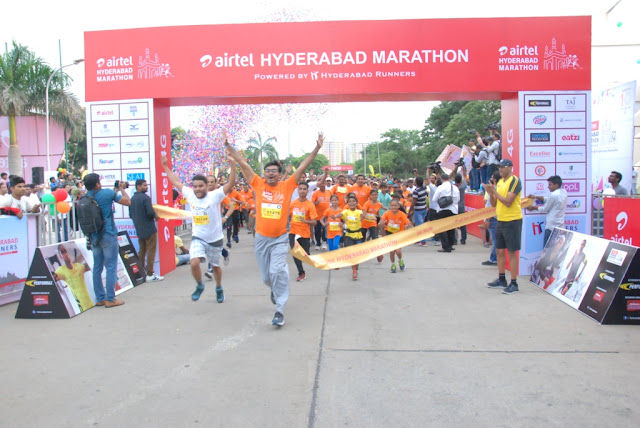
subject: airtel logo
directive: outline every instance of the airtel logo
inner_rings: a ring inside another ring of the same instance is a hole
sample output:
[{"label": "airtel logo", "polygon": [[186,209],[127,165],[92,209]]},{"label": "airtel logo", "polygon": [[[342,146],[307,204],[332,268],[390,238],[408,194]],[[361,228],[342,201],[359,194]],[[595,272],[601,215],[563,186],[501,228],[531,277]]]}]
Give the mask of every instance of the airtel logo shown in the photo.
[{"label": "airtel logo", "polygon": [[507,46],[503,46],[499,48],[499,54],[502,56],[506,54],[508,50],[508,48]]},{"label": "airtel logo", "polygon": [[628,220],[628,216],[626,212],[621,212],[617,215],[616,220],[617,224],[618,222],[618,229],[619,231],[625,228],[627,224]]},{"label": "airtel logo", "polygon": [[96,63],[98,68],[102,67],[105,63],[105,60],[102,58],[101,58],[96,61]]},{"label": "airtel logo", "polygon": [[565,141],[575,141],[580,140],[580,137],[578,135],[574,134],[570,134],[568,135],[563,135],[561,139]]}]

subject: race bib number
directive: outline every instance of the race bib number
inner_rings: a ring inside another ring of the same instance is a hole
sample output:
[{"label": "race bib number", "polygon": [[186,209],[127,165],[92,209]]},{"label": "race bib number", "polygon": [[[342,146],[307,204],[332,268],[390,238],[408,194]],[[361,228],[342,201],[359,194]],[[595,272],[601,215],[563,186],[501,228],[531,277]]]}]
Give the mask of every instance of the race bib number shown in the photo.
[{"label": "race bib number", "polygon": [[365,216],[365,219],[369,221],[376,221],[376,215],[371,213],[367,213]]},{"label": "race bib number", "polygon": [[193,220],[194,224],[199,225],[208,225],[209,223],[209,216],[206,214],[202,215],[195,215],[193,216]]},{"label": "race bib number", "polygon": [[340,222],[330,222],[329,225],[329,230],[332,231],[341,231],[342,229],[342,223]]},{"label": "race bib number", "polygon": [[395,223],[389,223],[387,230],[394,233],[399,231],[400,229],[400,225]]},{"label": "race bib number", "polygon": [[267,219],[280,219],[282,214],[282,205],[278,204],[263,203],[261,206],[261,212],[262,218]]},{"label": "race bib number", "polygon": [[303,212],[293,212],[292,217],[292,221],[297,222],[303,222],[305,219],[305,213]]},{"label": "race bib number", "polygon": [[339,187],[335,190],[339,193],[343,193],[342,194],[346,193],[346,190],[348,190],[344,187]]}]

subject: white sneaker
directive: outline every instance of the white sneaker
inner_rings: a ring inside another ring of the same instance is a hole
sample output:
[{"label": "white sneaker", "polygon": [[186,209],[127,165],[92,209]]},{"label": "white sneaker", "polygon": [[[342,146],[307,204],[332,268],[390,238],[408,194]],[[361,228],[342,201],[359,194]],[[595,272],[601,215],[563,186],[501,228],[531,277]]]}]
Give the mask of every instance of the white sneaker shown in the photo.
[{"label": "white sneaker", "polygon": [[164,277],[154,274],[150,276],[148,276],[146,277],[146,281],[151,282],[163,281]]},{"label": "white sneaker", "polygon": [[225,266],[229,265],[230,261],[230,255],[231,254],[227,255],[228,256],[223,258],[223,263]]},{"label": "white sneaker", "polygon": [[323,250],[327,250],[328,248],[327,244],[323,242],[321,247]]},{"label": "white sneaker", "polygon": [[209,279],[213,279],[213,271],[207,271],[203,274]]},{"label": "white sneaker", "polygon": [[316,246],[315,249],[316,251],[320,251],[321,247],[320,246]]}]

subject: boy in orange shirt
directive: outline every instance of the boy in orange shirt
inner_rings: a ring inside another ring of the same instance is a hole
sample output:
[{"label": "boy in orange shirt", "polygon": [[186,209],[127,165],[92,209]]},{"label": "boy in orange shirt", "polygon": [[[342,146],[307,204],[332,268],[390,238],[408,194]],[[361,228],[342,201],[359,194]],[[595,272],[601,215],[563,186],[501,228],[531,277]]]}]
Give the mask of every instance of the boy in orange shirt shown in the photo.
[{"label": "boy in orange shirt", "polygon": [[332,195],[330,199],[331,204],[329,208],[325,210],[321,219],[321,222],[326,229],[328,246],[329,251],[338,250],[343,230],[343,225],[341,221],[343,211],[339,204],[339,197],[336,195]]},{"label": "boy in orange shirt", "polygon": [[[314,205],[319,216],[322,216],[326,210],[330,207],[330,201],[332,194],[326,187],[326,180],[321,178],[318,184],[318,188],[312,195],[311,200]],[[316,246],[316,251],[323,249],[327,249],[327,237],[326,228],[321,221],[316,223],[314,230]]]},{"label": "boy in orange shirt", "polygon": [[347,203],[347,197],[350,191],[351,186],[347,184],[346,178],[342,173],[338,177],[338,182],[332,189],[332,194],[339,196],[339,203],[341,208],[345,207]]},{"label": "boy in orange shirt", "polygon": [[[406,214],[400,211],[400,205],[398,199],[393,199],[390,204],[390,211],[385,212],[380,223],[380,227],[384,229],[386,234],[391,234],[399,232],[411,227],[411,224],[406,215]],[[405,270],[405,265],[402,259],[402,253],[401,248],[399,248],[390,252],[390,257],[392,265],[391,268],[391,273],[396,273],[395,256],[397,254],[400,270]]]},{"label": "boy in orange shirt", "polygon": [[359,174],[356,178],[356,182],[349,191],[355,194],[358,200],[358,204],[363,207],[370,197],[371,187],[365,184],[365,177],[363,174]]},{"label": "boy in orange shirt", "polygon": [[[378,239],[378,222],[380,218],[379,211],[383,208],[382,204],[378,200],[378,191],[373,188],[370,192],[369,200],[365,202],[362,208],[364,215],[362,222],[363,241],[367,241],[367,231],[370,239]],[[383,255],[377,257],[379,264],[383,259]]]},{"label": "boy in orange shirt", "polygon": [[[305,181],[298,184],[298,192],[299,198],[291,203],[290,208],[290,224],[289,239],[290,247],[294,248],[296,240],[308,255],[310,251],[310,226],[314,226],[317,221],[317,214],[316,209],[313,203],[307,199],[308,189],[308,185]],[[294,261],[298,270],[297,282],[303,281],[306,277],[302,262],[298,259],[294,257]]]}]

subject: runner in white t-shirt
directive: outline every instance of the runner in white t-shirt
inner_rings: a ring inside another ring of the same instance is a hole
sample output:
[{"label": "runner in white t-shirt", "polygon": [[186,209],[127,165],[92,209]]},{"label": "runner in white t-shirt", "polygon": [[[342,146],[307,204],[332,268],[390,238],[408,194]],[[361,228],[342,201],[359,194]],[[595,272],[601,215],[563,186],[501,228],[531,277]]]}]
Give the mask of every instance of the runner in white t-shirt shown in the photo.
[{"label": "runner in white t-shirt", "polygon": [[206,176],[196,174],[193,179],[193,188],[186,187],[174,173],[169,169],[166,156],[162,156],[161,162],[165,172],[171,183],[182,193],[189,203],[193,218],[192,223],[192,239],[190,248],[191,272],[197,284],[196,289],[192,295],[192,300],[197,301],[200,297],[205,288],[200,263],[206,259],[212,267],[216,285],[216,296],[218,303],[222,303],[224,299],[224,291],[221,283],[222,277],[222,270],[219,264],[223,246],[222,221],[220,210],[220,204],[225,197],[233,188],[236,177],[236,164],[233,158],[228,157],[231,168],[229,179],[225,185],[211,192],[208,192]]}]

